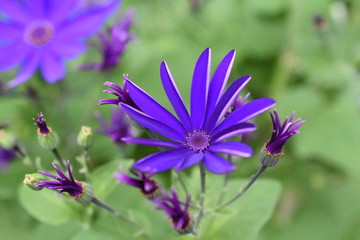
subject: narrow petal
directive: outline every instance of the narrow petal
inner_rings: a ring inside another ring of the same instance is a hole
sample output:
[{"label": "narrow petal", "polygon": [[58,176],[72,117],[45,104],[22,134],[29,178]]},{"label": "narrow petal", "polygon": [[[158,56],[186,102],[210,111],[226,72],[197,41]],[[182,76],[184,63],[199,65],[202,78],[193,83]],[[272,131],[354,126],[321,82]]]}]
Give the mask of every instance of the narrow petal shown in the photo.
[{"label": "narrow petal", "polygon": [[10,40],[19,39],[23,37],[23,27],[18,25],[11,22],[6,23],[4,22],[0,22],[0,40]]},{"label": "narrow petal", "polygon": [[60,80],[65,76],[66,70],[64,64],[58,56],[49,51],[50,52],[46,52],[42,58],[41,65],[41,71],[44,78],[48,83],[54,83]]},{"label": "narrow petal", "polygon": [[194,129],[200,129],[204,121],[208,91],[210,75],[211,55],[211,50],[208,48],[201,54],[195,66],[192,82],[191,93],[191,118],[193,125]]},{"label": "narrow petal", "polygon": [[140,108],[143,112],[152,117],[161,120],[162,122],[180,133],[185,136],[187,132],[183,125],[179,121],[176,117],[175,117],[166,109],[164,107],[148,94],[132,82],[130,80],[126,80],[126,86],[132,99]]},{"label": "narrow petal", "polygon": [[24,63],[20,69],[16,78],[12,80],[8,83],[8,87],[11,88],[16,86],[28,80],[33,74],[37,68],[39,64],[39,60],[40,60],[39,54],[35,53],[36,54],[32,54],[29,58],[24,61]]},{"label": "narrow petal", "polygon": [[180,148],[184,146],[184,145],[177,143],[166,141],[159,140],[155,139],[134,138],[122,138],[123,141],[129,143],[143,145],[154,146],[172,148]]},{"label": "narrow petal", "polygon": [[216,135],[220,132],[238,123],[247,121],[248,120],[266,111],[274,106],[276,102],[272,99],[267,98],[263,98],[261,99],[257,99],[246,104],[237,109],[226,118],[224,120],[214,131],[214,132],[211,134]]},{"label": "narrow petal", "polygon": [[206,129],[210,132],[212,131],[223,118],[225,114],[228,110],[230,106],[235,99],[242,90],[250,80],[251,76],[247,75],[238,79],[232,83],[223,95],[218,103],[215,108],[215,109],[211,115],[209,121],[206,122]]},{"label": "narrow petal", "polygon": [[230,127],[221,131],[214,136],[212,138],[212,142],[215,143],[225,140],[231,137],[256,130],[256,125],[252,123],[244,122],[242,123],[241,123],[233,125]]},{"label": "narrow petal", "polygon": [[70,21],[66,23],[58,34],[60,38],[69,39],[84,39],[96,32],[106,19],[108,17],[115,11],[119,4],[119,0],[111,0],[110,3],[105,6],[101,6],[95,7],[80,14]]},{"label": "narrow petal", "polygon": [[19,3],[19,1],[9,0],[1,0],[0,3],[0,8],[1,12],[5,13],[6,16],[14,20],[14,21],[26,24],[30,22],[32,19],[32,18],[29,12],[27,12],[24,6]]},{"label": "narrow petal", "polygon": [[245,144],[238,142],[220,142],[222,143],[218,143],[211,146],[211,151],[219,153],[221,153],[233,155],[241,157],[251,157],[253,153],[253,152],[252,148]]},{"label": "narrow petal", "polygon": [[19,41],[13,42],[13,43],[7,46],[0,47],[0,71],[4,71],[15,67],[20,64],[29,56],[31,52],[31,48],[24,42],[21,40]]},{"label": "narrow petal", "polygon": [[62,59],[70,60],[78,56],[86,50],[87,46],[83,43],[75,41],[64,40],[59,38],[55,38],[50,47],[52,52],[53,52]]},{"label": "narrow petal", "polygon": [[218,174],[222,174],[234,171],[236,168],[235,166],[220,156],[210,151],[207,151],[205,154],[203,161],[207,169],[212,172]]},{"label": "narrow petal", "polygon": [[191,151],[186,154],[182,162],[180,162],[178,166],[177,166],[175,170],[178,171],[182,171],[196,164],[202,160],[204,156],[205,155],[201,152],[197,153]]},{"label": "narrow petal", "polygon": [[161,122],[133,108],[132,107],[122,103],[120,104],[123,109],[133,120],[147,128],[157,133],[174,141],[180,142],[184,142],[185,140],[185,136],[180,135],[180,134],[168,126]]},{"label": "narrow petal", "polygon": [[75,9],[77,9],[79,2],[78,0],[60,0],[62,1],[56,0],[48,0],[49,4],[51,4],[52,5],[51,10],[51,15],[50,13],[49,18],[53,23],[57,24],[58,23],[69,16]]},{"label": "narrow petal", "polygon": [[183,124],[184,124],[188,131],[193,131],[192,126],[189,114],[187,110],[180,94],[171,74],[165,61],[164,60],[161,64],[160,69],[160,74],[162,83],[165,91],[176,113]]},{"label": "narrow petal", "polygon": [[209,87],[209,93],[207,103],[206,115],[206,119],[209,119],[211,114],[213,111],[220,98],[223,91],[228,81],[233,64],[235,56],[236,51],[232,50],[227,54],[218,66],[212,78],[212,80]]},{"label": "narrow petal", "polygon": [[26,4],[26,8],[28,8],[33,18],[46,18],[44,17],[48,14],[47,3],[51,3],[51,1],[47,0],[31,0],[31,4],[30,2]]},{"label": "narrow petal", "polygon": [[154,173],[164,171],[174,167],[180,163],[183,159],[184,158],[184,154],[189,151],[189,150],[185,148],[182,148],[178,149],[174,149],[156,153],[148,156],[138,161],[134,164],[134,167],[139,170],[145,172],[150,172]]}]

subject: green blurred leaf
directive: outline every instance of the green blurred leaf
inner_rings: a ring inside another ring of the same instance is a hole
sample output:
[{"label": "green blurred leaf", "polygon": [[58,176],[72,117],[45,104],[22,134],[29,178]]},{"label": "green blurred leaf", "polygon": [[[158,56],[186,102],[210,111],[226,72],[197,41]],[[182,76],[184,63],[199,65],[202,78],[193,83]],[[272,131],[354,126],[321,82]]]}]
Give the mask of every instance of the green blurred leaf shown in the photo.
[{"label": "green blurred leaf", "polygon": [[74,204],[80,205],[72,200],[73,199],[67,199],[63,197],[54,191],[44,189],[40,191],[35,191],[24,185],[21,185],[19,189],[19,197],[21,205],[35,218],[40,221],[49,224],[55,225],[59,225],[65,223],[71,219],[76,218],[80,218],[78,210]]}]

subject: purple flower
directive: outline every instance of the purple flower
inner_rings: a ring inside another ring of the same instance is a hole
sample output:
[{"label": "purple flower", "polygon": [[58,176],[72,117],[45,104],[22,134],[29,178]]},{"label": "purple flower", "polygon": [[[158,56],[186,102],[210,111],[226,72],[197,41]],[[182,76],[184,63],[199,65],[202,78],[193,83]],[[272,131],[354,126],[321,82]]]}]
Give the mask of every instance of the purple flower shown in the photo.
[{"label": "purple flower", "polygon": [[106,19],[116,8],[119,4],[119,0],[109,0],[107,4],[100,5],[83,11],[74,11],[79,1],[73,0],[27,0],[23,1],[5,0],[0,0],[0,12],[5,13],[5,18],[0,20],[0,71],[4,71],[15,67],[21,65],[17,77],[8,83],[8,87],[14,87],[26,81],[32,76],[36,69],[40,68],[42,75],[47,83],[55,83],[64,77],[66,73],[65,64],[65,60],[73,59],[86,50],[86,46],[83,41],[94,33]]},{"label": "purple flower", "polygon": [[47,136],[46,135],[50,134],[50,130],[51,131],[48,127],[44,118],[43,114],[40,112],[38,115],[38,117],[33,119],[35,122],[35,124],[38,128],[38,133],[42,135],[43,135]]},{"label": "purple flower", "polygon": [[136,133],[132,130],[130,122],[127,118],[124,111],[120,108],[113,108],[112,111],[110,124],[108,124],[104,118],[104,116],[103,118],[99,112],[96,116],[102,127],[99,131],[104,134],[110,137],[113,141],[119,145],[123,145],[127,142],[124,142],[122,138],[127,137],[131,137],[135,136]]},{"label": "purple flower", "polygon": [[192,233],[193,231],[192,227],[193,225],[192,219],[188,211],[189,206],[190,202],[190,195],[187,196],[185,205],[182,209],[181,204],[174,187],[170,190],[172,195],[164,194],[166,195],[157,199],[150,201],[156,205],[156,209],[164,210],[166,214],[170,219],[173,226],[179,233],[183,234]]},{"label": "purple flower", "polygon": [[0,147],[0,171],[6,171],[8,168],[9,163],[16,158],[16,151],[11,149],[6,149],[2,147]]},{"label": "purple flower", "polygon": [[273,125],[273,129],[271,138],[265,145],[265,149],[268,155],[283,155],[283,147],[285,144],[291,137],[299,132],[298,130],[303,123],[307,121],[305,120],[301,121],[301,117],[293,121],[295,113],[294,111],[290,117],[286,117],[285,121],[282,124],[280,121],[277,110],[274,110],[273,113],[270,113]]},{"label": "purple flower", "polygon": [[141,111],[141,110],[133,100],[130,96],[127,88],[126,83],[128,79],[128,75],[124,74],[124,87],[120,87],[120,86],[114,83],[107,81],[103,84],[114,90],[103,90],[103,92],[105,92],[113,94],[118,98],[116,99],[100,99],[98,105],[112,104],[119,105],[120,103],[124,103],[136,109]]},{"label": "purple flower", "polygon": [[150,155],[136,162],[133,166],[141,171],[160,172],[172,168],[181,171],[202,161],[209,171],[220,174],[232,171],[237,168],[216,153],[230,154],[242,157],[251,157],[252,149],[243,143],[224,140],[256,129],[256,125],[246,122],[275,105],[275,100],[265,98],[255,100],[243,105],[227,117],[224,117],[231,104],[250,79],[250,76],[244,76],[236,80],[223,92],[228,80],[235,55],[235,50],[230,51],[221,62],[215,72],[210,83],[210,49],[206,49],[199,58],[196,64],[193,76],[190,104],[190,114],[189,114],[165,61],[161,62],[160,71],[162,83],[166,93],[178,117],[175,116],[144,91],[128,79],[125,84],[133,101],[140,107],[141,111],[125,103],[120,103],[125,112],[135,121],[146,128],[163,136],[171,141],[158,140],[154,139],[128,138],[123,140],[131,143],[171,148],[168,150]]},{"label": "purple flower", "polygon": [[63,192],[67,192],[70,196],[74,198],[78,198],[82,195],[84,191],[84,187],[82,183],[79,182],[74,180],[70,167],[70,161],[67,161],[67,169],[69,177],[69,178],[63,173],[58,168],[55,163],[52,164],[56,172],[58,173],[59,177],[53,175],[40,170],[38,172],[42,173],[43,174],[56,180],[57,181],[42,181],[38,183],[35,183],[35,187],[45,187],[51,189],[60,189],[59,193],[62,194]]},{"label": "purple flower", "polygon": [[227,116],[233,112],[240,107],[244,105],[250,95],[250,93],[248,93],[243,97],[241,97],[241,96],[235,99],[232,103],[226,115]]},{"label": "purple flower", "polygon": [[105,33],[99,31],[98,36],[102,46],[97,47],[102,54],[102,58],[101,62],[97,63],[86,63],[78,67],[79,70],[94,70],[96,71],[113,69],[117,66],[123,54],[126,49],[127,45],[130,40],[134,39],[134,36],[128,31],[132,25],[133,17],[135,12],[133,10],[129,10],[123,19],[111,27],[107,29]]},{"label": "purple flower", "polygon": [[118,179],[119,182],[122,183],[138,188],[143,193],[146,198],[153,199],[158,195],[159,191],[159,184],[154,180],[150,178],[154,175],[152,174],[148,174],[141,172],[137,172],[132,169],[130,169],[131,173],[138,178],[134,178],[127,175],[121,165],[119,166],[121,173],[115,173],[113,176]]}]

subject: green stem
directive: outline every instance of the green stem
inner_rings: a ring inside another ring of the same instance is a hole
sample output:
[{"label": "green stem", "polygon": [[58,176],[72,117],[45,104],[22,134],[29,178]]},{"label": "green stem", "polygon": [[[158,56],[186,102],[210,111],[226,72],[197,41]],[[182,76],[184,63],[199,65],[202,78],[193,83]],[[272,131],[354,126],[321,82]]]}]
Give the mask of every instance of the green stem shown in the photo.
[{"label": "green stem", "polygon": [[[224,177],[223,184],[222,189],[221,187],[221,192],[218,199],[217,206],[220,206],[228,189],[227,188],[228,181],[229,179],[230,173],[226,173]],[[228,161],[231,163],[233,163],[232,158],[232,156],[230,155],[228,155]]]},{"label": "green stem", "polygon": [[204,164],[201,162],[200,164],[199,162],[200,178],[200,185],[201,189],[200,198],[200,203],[199,201],[200,206],[199,213],[197,218],[195,230],[197,229],[200,224],[200,222],[204,214],[204,206],[205,194],[206,180],[206,176]]},{"label": "green stem", "polygon": [[66,170],[66,165],[63,160],[58,150],[56,148],[52,150],[53,153],[63,169],[64,170]]},{"label": "green stem", "polygon": [[138,225],[136,223],[130,220],[118,212],[108,205],[104,203],[97,199],[98,198],[93,197],[92,202],[99,207],[100,207],[106,210],[115,216],[125,221],[134,225]]},{"label": "green stem", "polygon": [[251,178],[247,184],[247,185],[240,189],[238,193],[232,198],[228,201],[216,209],[217,210],[221,209],[229,205],[235,201],[244,194],[261,175],[266,169],[267,167],[263,165],[261,165],[261,166],[258,170]]}]

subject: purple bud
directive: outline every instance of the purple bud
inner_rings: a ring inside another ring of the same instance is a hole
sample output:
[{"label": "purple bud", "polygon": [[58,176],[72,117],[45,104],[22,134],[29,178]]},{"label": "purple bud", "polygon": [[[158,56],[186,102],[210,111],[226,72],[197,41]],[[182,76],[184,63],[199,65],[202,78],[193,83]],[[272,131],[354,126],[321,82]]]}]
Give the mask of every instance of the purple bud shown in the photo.
[{"label": "purple bud", "polygon": [[47,126],[46,122],[42,113],[40,112],[38,115],[38,117],[33,119],[35,122],[35,124],[38,128],[38,133],[43,134],[41,135],[46,135],[50,134],[50,130]]},{"label": "purple bud", "polygon": [[273,127],[272,135],[270,140],[266,142],[261,152],[260,160],[264,165],[268,167],[276,165],[277,162],[281,155],[283,155],[283,148],[285,144],[291,137],[299,132],[298,130],[300,127],[307,120],[301,120],[301,117],[293,121],[295,113],[294,111],[291,116],[286,118],[282,124],[280,121],[277,110],[274,110],[273,113],[270,113],[271,119],[272,119]]},{"label": "purple bud", "polygon": [[182,209],[181,203],[177,195],[175,188],[171,188],[171,195],[166,193],[164,196],[151,201],[153,203],[156,205],[156,209],[164,210],[166,214],[170,219],[173,226],[180,234],[184,234],[193,233],[193,223],[192,219],[188,210],[190,203],[190,195],[188,195],[186,199],[185,205]]},{"label": "purple bud", "polygon": [[113,176],[118,179],[119,183],[123,183],[137,188],[141,191],[146,198],[151,199],[155,199],[159,194],[159,184],[155,180],[150,178],[154,175],[152,174],[148,174],[141,172],[135,172],[137,171],[130,169],[131,172],[136,178],[131,177],[126,174],[122,166],[121,165],[119,166],[121,173],[115,173]]}]

